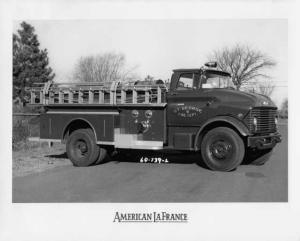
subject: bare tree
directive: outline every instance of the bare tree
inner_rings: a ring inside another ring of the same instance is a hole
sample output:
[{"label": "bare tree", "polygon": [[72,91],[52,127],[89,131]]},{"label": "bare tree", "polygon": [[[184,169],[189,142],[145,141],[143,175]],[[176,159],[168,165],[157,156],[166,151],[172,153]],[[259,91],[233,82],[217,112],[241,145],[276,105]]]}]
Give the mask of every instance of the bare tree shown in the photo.
[{"label": "bare tree", "polygon": [[283,118],[288,118],[288,99],[285,99],[282,104],[281,107],[281,108],[279,112],[280,117]]},{"label": "bare tree", "polygon": [[93,56],[81,57],[77,63],[74,73],[74,78],[81,82],[108,82],[116,80],[122,81],[135,79],[136,75],[134,71],[136,67],[130,68],[126,68],[126,60],[124,54],[108,53],[100,54]]},{"label": "bare tree", "polygon": [[275,86],[272,82],[268,81],[269,82],[259,83],[258,81],[257,85],[257,89],[256,92],[260,94],[266,95],[267,96],[271,96],[271,95],[273,92],[275,88]]},{"label": "bare tree", "polygon": [[238,44],[231,48],[224,48],[220,50],[214,51],[212,55],[209,58],[210,61],[218,61],[218,67],[222,70],[231,73],[234,82],[238,90],[239,90],[242,85],[250,81],[254,81],[260,79],[268,79],[271,77],[262,71],[276,65],[275,61],[270,58],[266,55],[258,50],[252,49],[248,46],[243,46]]}]

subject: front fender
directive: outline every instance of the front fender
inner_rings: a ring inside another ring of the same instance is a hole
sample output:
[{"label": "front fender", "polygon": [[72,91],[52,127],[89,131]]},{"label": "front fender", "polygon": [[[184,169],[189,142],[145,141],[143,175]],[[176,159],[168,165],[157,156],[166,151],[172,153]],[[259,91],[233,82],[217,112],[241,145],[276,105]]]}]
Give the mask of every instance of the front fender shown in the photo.
[{"label": "front fender", "polygon": [[[249,130],[245,124],[241,121],[233,117],[227,116],[218,116],[207,121],[201,126],[197,133],[195,138],[194,147],[196,151],[200,149],[200,148],[198,145],[199,138],[202,132],[210,125],[218,122],[222,122],[230,125],[237,129],[240,135],[245,136],[249,136],[250,134]],[[220,123],[220,126],[222,126],[222,123]]]}]

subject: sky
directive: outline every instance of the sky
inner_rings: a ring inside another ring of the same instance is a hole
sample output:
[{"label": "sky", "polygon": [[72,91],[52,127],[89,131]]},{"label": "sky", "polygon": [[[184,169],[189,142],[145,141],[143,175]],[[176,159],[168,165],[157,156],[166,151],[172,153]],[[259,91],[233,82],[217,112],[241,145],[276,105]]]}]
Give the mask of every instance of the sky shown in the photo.
[{"label": "sky", "polygon": [[[148,75],[165,80],[170,78],[174,68],[199,68],[207,61],[209,54],[213,51],[238,44],[247,45],[261,51],[275,60],[277,64],[270,73],[276,86],[271,98],[279,105],[287,97],[288,91],[287,84],[288,74],[288,28],[287,20],[279,19],[255,19],[241,20],[237,19],[227,20],[125,20],[114,20],[24,20],[34,26],[42,48],[47,48],[51,66],[56,74],[56,81],[71,81],[72,72],[78,59],[83,56],[100,54],[107,52],[123,53],[126,57],[128,69],[134,67],[137,74],[143,78]],[[15,33],[20,26],[20,21],[15,21],[13,30]]]}]

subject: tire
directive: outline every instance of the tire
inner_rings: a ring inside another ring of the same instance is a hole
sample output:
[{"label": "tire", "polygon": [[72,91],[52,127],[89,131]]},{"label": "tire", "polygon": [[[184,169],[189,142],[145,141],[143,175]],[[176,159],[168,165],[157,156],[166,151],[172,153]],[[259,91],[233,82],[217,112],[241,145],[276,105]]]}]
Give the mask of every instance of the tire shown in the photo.
[{"label": "tire", "polygon": [[81,167],[85,166],[89,166],[95,163],[97,160],[99,156],[100,150],[99,152],[99,147],[96,143],[95,139],[95,135],[91,129],[79,129],[75,131],[69,136],[69,137],[66,144],[66,148],[68,157],[70,159],[74,166],[79,166]]},{"label": "tire", "polygon": [[225,127],[219,127],[209,131],[204,137],[201,143],[201,154],[204,162],[210,170],[219,171],[224,171],[224,172],[233,170],[242,163],[245,153],[245,148],[244,143],[241,137],[233,130],[229,128]]},{"label": "tire", "polygon": [[269,160],[272,155],[272,153],[273,149],[271,148],[269,149],[259,150],[255,150],[251,149],[247,151],[247,155],[248,161],[249,164],[259,166],[263,165]]},{"label": "tire", "polygon": [[95,165],[102,164],[106,162],[107,153],[107,149],[102,147],[99,147],[99,154],[98,158],[95,163]]}]

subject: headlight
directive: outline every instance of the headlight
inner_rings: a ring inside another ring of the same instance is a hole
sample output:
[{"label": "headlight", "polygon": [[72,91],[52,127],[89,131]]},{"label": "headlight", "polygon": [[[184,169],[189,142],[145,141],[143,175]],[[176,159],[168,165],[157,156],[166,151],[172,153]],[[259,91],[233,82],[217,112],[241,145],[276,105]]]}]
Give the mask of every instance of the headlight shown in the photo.
[{"label": "headlight", "polygon": [[276,129],[278,129],[278,117],[276,116],[274,121],[276,126]]},{"label": "headlight", "polygon": [[253,124],[256,132],[257,128],[257,118],[255,116],[253,119]]}]

